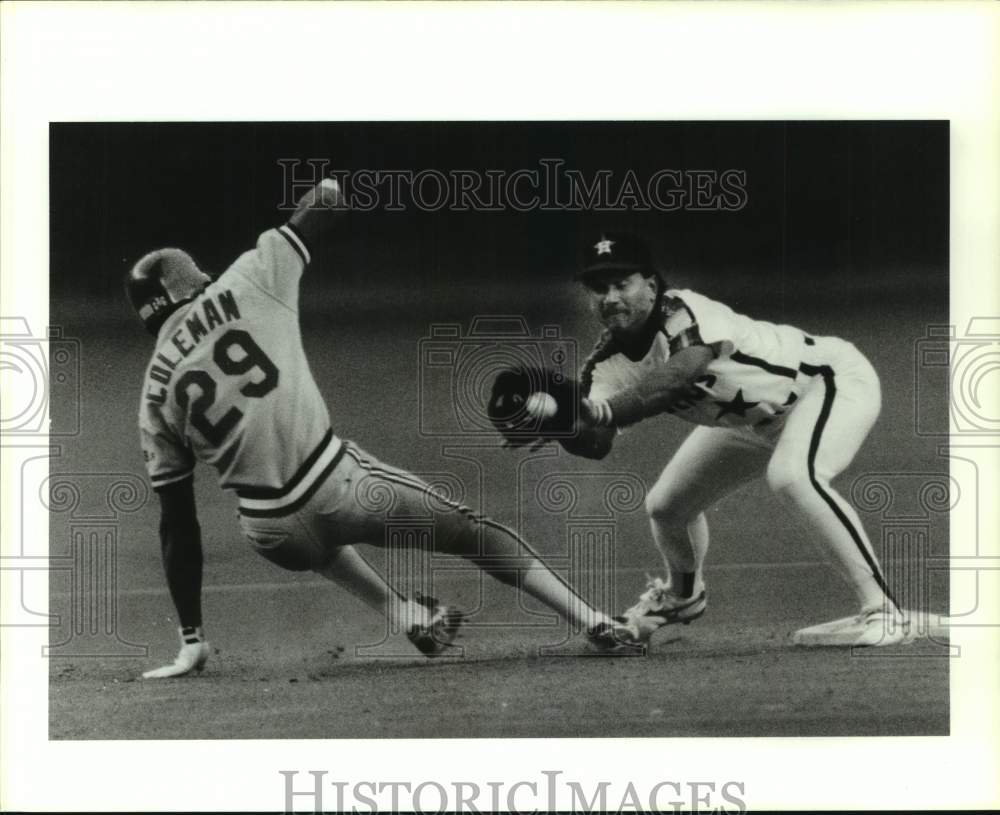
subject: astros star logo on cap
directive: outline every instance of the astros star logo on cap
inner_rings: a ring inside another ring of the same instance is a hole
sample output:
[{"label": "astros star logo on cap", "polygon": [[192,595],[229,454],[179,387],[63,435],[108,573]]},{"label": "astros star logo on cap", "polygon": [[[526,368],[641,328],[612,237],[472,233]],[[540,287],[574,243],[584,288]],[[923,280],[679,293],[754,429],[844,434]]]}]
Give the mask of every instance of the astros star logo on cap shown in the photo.
[{"label": "astros star logo on cap", "polygon": [[615,242],[604,238],[597,242],[594,247],[598,255],[607,254],[611,254],[611,248]]}]

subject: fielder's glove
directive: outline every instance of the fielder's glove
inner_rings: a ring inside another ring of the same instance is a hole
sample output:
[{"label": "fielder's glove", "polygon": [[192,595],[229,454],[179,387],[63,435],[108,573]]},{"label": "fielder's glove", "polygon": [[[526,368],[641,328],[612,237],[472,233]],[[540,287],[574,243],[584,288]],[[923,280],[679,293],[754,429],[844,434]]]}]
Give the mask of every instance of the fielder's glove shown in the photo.
[{"label": "fielder's glove", "polygon": [[[487,407],[487,414],[491,423],[504,439],[504,446],[518,448],[531,445],[534,449],[552,438],[572,434],[575,421],[575,409],[578,398],[576,382],[552,370],[520,366],[502,371],[494,381]],[[528,408],[528,398],[535,393],[546,393],[556,401],[557,411],[553,416],[545,417],[534,415]]]},{"label": "fielder's glove", "polygon": [[186,674],[192,671],[201,671],[206,663],[210,652],[210,647],[205,637],[201,627],[187,627],[179,629],[181,646],[174,663],[143,673],[143,679],[155,679],[179,676]]}]

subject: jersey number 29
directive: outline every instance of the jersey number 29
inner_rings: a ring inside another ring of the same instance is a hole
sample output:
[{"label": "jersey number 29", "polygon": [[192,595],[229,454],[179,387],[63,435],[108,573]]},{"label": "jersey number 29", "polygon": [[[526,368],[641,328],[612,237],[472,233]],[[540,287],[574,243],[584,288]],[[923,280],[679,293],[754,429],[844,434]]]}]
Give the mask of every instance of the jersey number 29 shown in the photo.
[{"label": "jersey number 29", "polygon": [[[213,349],[213,359],[223,373],[232,376],[241,376],[256,368],[263,374],[261,380],[248,382],[240,388],[240,393],[250,398],[261,398],[278,386],[279,370],[248,333],[240,329],[230,329],[218,339]],[[178,380],[174,392],[177,403],[190,414],[191,423],[212,446],[219,447],[244,414],[235,406],[229,408],[219,421],[213,423],[206,415],[206,411],[215,403],[217,387],[215,379],[205,370],[196,369],[185,372]],[[232,348],[241,351],[242,355],[235,360],[230,354]],[[196,386],[198,394],[192,401],[189,390],[192,385]]]}]

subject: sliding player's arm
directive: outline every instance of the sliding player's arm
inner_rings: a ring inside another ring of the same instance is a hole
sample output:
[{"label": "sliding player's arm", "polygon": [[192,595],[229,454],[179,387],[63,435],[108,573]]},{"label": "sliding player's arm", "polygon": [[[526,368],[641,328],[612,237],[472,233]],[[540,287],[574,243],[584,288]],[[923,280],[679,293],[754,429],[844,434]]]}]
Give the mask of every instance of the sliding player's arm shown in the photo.
[{"label": "sliding player's arm", "polygon": [[338,215],[347,211],[346,199],[337,181],[333,179],[325,179],[298,200],[296,210],[287,223],[298,233],[308,247],[317,246]]},{"label": "sliding player's arm", "polygon": [[146,679],[179,676],[204,667],[209,655],[209,645],[204,636],[202,625],[201,596],[203,560],[200,528],[198,524],[192,478],[188,477],[157,489],[161,507],[161,516],[159,529],[162,559],[169,591],[178,615],[181,646],[174,663],[142,674]]},{"label": "sliding player's arm", "polygon": [[150,482],[158,496],[161,510],[159,529],[162,560],[169,591],[177,612],[181,645],[177,658],[172,664],[144,673],[144,678],[162,678],[181,675],[203,667],[208,657],[209,647],[202,630],[201,590],[203,556],[193,486],[194,455],[190,448],[181,443],[168,427],[157,405],[144,400],[141,406],[139,420],[141,445]]},{"label": "sliding player's arm", "polygon": [[161,507],[161,516],[159,529],[162,560],[169,589],[182,629],[202,627],[201,596],[203,558],[200,527],[198,522],[193,487],[193,477],[171,484],[158,491]]},{"label": "sliding player's arm", "polygon": [[256,289],[261,290],[293,312],[297,312],[299,303],[299,286],[302,275],[311,262],[313,251],[320,246],[338,216],[347,211],[346,200],[338,183],[332,179],[325,179],[300,198],[293,213],[287,222],[260,235],[255,248],[242,254],[216,282],[220,287],[246,285],[235,281],[235,277],[242,277]]}]

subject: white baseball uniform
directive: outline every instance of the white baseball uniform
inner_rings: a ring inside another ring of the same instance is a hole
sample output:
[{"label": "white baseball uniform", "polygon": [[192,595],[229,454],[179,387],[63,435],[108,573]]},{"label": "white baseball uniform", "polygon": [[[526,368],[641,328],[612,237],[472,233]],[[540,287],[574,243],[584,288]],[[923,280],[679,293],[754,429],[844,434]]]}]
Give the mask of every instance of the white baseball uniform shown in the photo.
[{"label": "white baseball uniform", "polygon": [[155,488],[189,477],[197,459],[217,469],[220,485],[254,502],[267,497],[271,501],[256,508],[278,509],[302,498],[340,452],[341,442],[332,434],[327,408],[311,374],[302,345],[298,319],[299,281],[310,254],[302,241],[289,225],[262,233],[254,250],[244,253],[197,298],[168,317],[158,336],[156,348],[146,371],[139,416],[140,433],[148,474]]},{"label": "white baseball uniform", "polygon": [[283,568],[297,570],[312,569],[340,581],[378,607],[385,607],[383,585],[350,547],[354,544],[396,545],[390,528],[395,518],[426,519],[434,524],[433,550],[465,557],[499,580],[520,587],[581,627],[589,628],[609,618],[589,606],[511,530],[452,501],[411,474],[388,466],[333,434],[326,405],[311,374],[301,340],[298,311],[300,276],[311,258],[307,245],[291,224],[262,233],[255,249],[245,253],[193,300],[170,315],[158,333],[156,348],[146,371],[139,416],[141,442],[148,474],[155,489],[189,478],[197,460],[215,467],[221,487],[237,492],[241,527],[248,541],[262,555]]},{"label": "white baseball uniform", "polygon": [[635,384],[679,350],[694,344],[708,344],[716,354],[687,397],[668,412],[698,426],[678,448],[646,499],[654,536],[669,568],[699,574],[708,542],[704,510],[745,482],[764,475],[772,489],[797,512],[809,531],[828,551],[864,609],[880,607],[890,592],[857,514],[829,483],[848,466],[875,422],[881,407],[879,378],[867,359],[852,344],[834,337],[813,337],[794,327],[751,319],[691,290],[668,289],[653,314],[656,330],[647,353],[640,359],[630,358],[606,332],[583,367],[582,382],[592,399],[605,399]]}]

